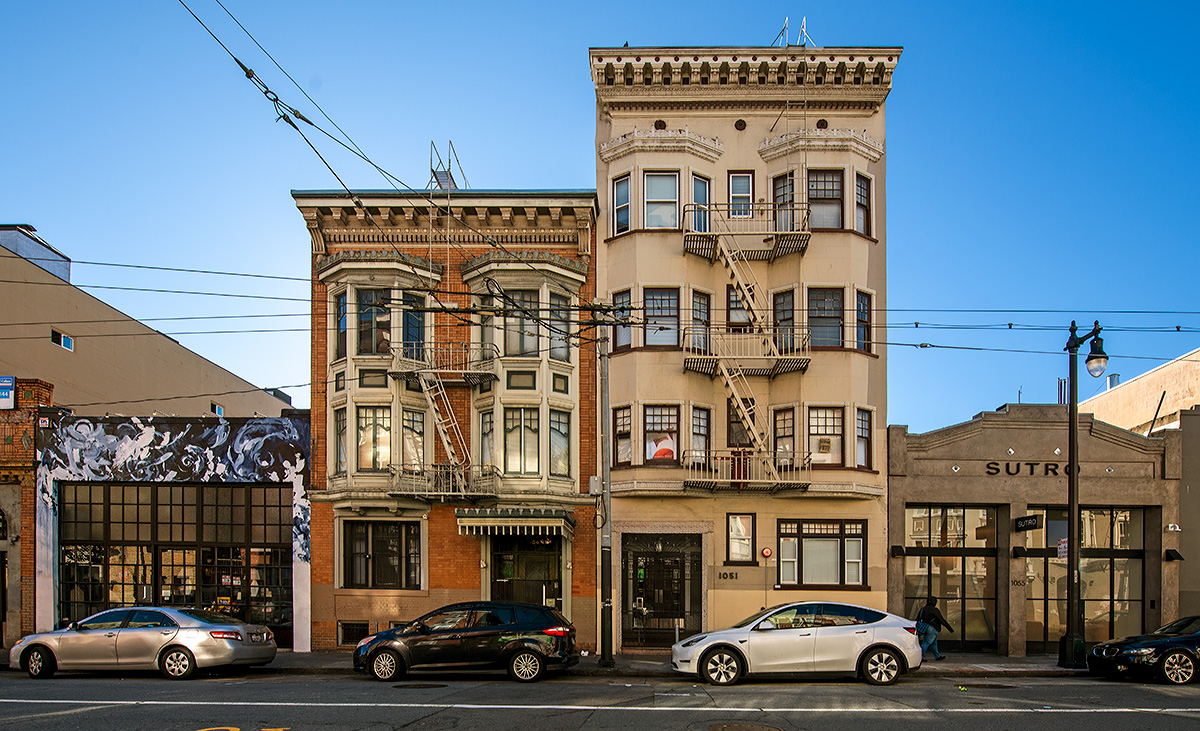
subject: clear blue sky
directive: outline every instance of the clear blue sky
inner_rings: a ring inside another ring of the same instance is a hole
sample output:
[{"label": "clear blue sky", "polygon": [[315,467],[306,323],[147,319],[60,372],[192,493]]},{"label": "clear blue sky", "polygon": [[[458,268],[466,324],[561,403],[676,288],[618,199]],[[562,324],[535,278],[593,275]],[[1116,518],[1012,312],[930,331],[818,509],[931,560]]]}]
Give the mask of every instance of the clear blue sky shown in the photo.
[{"label": "clear blue sky", "polygon": [[[818,46],[904,46],[887,109],[890,362],[889,422],[928,432],[1012,401],[1053,402],[1067,363],[1062,351],[1070,320],[1103,322],[1111,370],[1127,378],[1200,346],[1200,304],[1185,274],[1196,271],[1197,131],[1196,8],[1192,3],[818,3],[431,3],[226,0],[226,7],[375,162],[417,188],[429,181],[430,143],[453,142],[472,188],[594,188],[594,97],[586,54],[589,46],[770,45],[789,15],[793,39],[803,15]],[[308,277],[310,241],[289,190],[340,187],[314,154],[177,1],[8,3],[0,7],[0,99],[0,223],[31,223],[47,241],[73,259]],[[75,265],[74,283],[257,294],[302,300],[276,301],[92,290],[95,294],[261,387],[308,382],[307,284]],[[187,0],[191,7],[280,97],[332,131],[316,110],[213,0]],[[379,174],[322,140],[319,147],[352,188],[387,188]],[[155,322],[155,317],[288,313],[291,317]],[[272,333],[183,334],[189,331],[297,329]],[[1084,374],[1079,393],[1085,399],[1103,386]],[[307,387],[288,389],[299,406],[308,405]],[[985,350],[899,346],[920,342]]]}]

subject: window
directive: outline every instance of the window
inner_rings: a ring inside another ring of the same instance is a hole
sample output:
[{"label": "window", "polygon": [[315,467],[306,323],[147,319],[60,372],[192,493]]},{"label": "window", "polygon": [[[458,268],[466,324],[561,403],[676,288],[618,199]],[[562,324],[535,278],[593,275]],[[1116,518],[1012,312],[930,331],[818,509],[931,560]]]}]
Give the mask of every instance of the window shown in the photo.
[{"label": "window", "polygon": [[866,352],[872,352],[871,322],[872,314],[872,296],[859,290],[856,294],[856,348]]},{"label": "window", "polygon": [[613,185],[613,207],[614,235],[629,231],[630,227],[629,209],[630,193],[629,187],[630,179],[627,174],[614,180]]},{"label": "window", "polygon": [[557,294],[551,294],[549,299],[550,305],[550,317],[552,325],[549,332],[550,346],[549,354],[551,359],[566,362],[570,362],[570,354],[569,339],[571,331],[571,322],[568,298]]},{"label": "window", "polygon": [[569,477],[571,473],[570,454],[571,416],[569,412],[559,411],[551,409],[549,413],[550,425],[550,440],[549,445],[550,475]]},{"label": "window", "polygon": [[678,461],[678,440],[679,406],[645,406],[644,411],[645,445],[645,456],[647,463],[665,461],[674,462]]},{"label": "window", "polygon": [[346,386],[346,375],[344,371],[334,374],[334,391],[337,392],[345,390]]},{"label": "window", "polygon": [[334,296],[335,328],[334,359],[337,360],[345,358],[347,354],[347,294],[344,292]]},{"label": "window", "polygon": [[215,402],[210,402],[210,407],[209,411],[216,417],[224,417],[224,408],[222,405]]},{"label": "window", "polygon": [[405,293],[403,300],[405,310],[402,319],[402,337],[403,357],[414,360],[426,361],[425,344],[425,314],[421,311],[425,305],[424,297]]},{"label": "window", "polygon": [[668,346],[677,347],[679,343],[679,289],[646,289],[644,293],[645,303],[645,346]]},{"label": "window", "polygon": [[856,211],[855,230],[863,235],[871,236],[871,180],[862,174],[856,174]]},{"label": "window", "polygon": [[871,411],[863,409],[858,409],[856,419],[856,465],[861,468],[870,469],[872,465],[871,442],[872,437],[871,430]]},{"label": "window", "polygon": [[390,350],[390,291],[385,289],[361,289],[357,291],[358,297],[358,354],[388,354]]},{"label": "window", "polygon": [[708,352],[709,334],[711,323],[711,299],[710,294],[692,291],[692,334],[690,347],[703,352]]},{"label": "window", "polygon": [[795,349],[795,290],[788,290],[775,293],[773,297],[773,311],[775,330],[775,344],[780,351],[789,352]]},{"label": "window", "polygon": [[841,171],[831,171],[809,170],[808,175],[808,196],[811,227],[819,229],[843,229],[842,184],[843,180]]},{"label": "window", "polygon": [[676,173],[645,173],[645,228],[678,228],[678,177]]},{"label": "window", "polygon": [[569,393],[569,377],[561,374],[552,374],[552,390],[559,393]]},{"label": "window", "polygon": [[73,351],[73,337],[52,329],[51,334],[52,343],[59,346],[68,351]]},{"label": "window", "polygon": [[334,425],[335,443],[334,466],[334,474],[340,474],[346,472],[346,444],[347,414],[345,408],[334,410]]},{"label": "window", "polygon": [[812,346],[843,347],[843,291],[839,289],[809,289],[808,294],[808,322]]},{"label": "window", "polygon": [[[797,522],[784,522],[780,524],[780,556],[794,554],[793,541],[799,540],[799,584],[822,586],[861,586],[865,584],[864,565],[865,521],[852,521],[827,520],[823,521],[799,521],[797,534]],[[784,581],[783,561],[781,557],[781,583],[792,583]]]},{"label": "window", "polygon": [[749,218],[752,214],[752,199],[753,195],[752,174],[748,173],[729,173],[729,194],[730,216],[734,218]]},{"label": "window", "polygon": [[706,465],[710,462],[708,452],[711,447],[711,412],[708,408],[693,407],[692,412],[692,430],[691,447],[694,453],[691,463],[699,465]]},{"label": "window", "polygon": [[709,205],[711,201],[711,183],[709,179],[693,174],[692,181],[692,197],[693,207],[692,228],[694,232],[703,233],[709,231]]},{"label": "window", "polygon": [[505,474],[526,475],[539,475],[538,408],[506,408],[504,412],[505,416]]},{"label": "window", "polygon": [[778,525],[779,540],[778,551],[778,580],[781,585],[793,585],[799,583],[799,530],[798,523],[793,521],[780,521]]},{"label": "window", "polygon": [[631,438],[632,426],[632,410],[630,406],[613,409],[614,464],[629,466],[632,461],[632,442]]},{"label": "window", "polygon": [[424,430],[424,413],[405,409],[403,413],[402,434],[402,464],[404,472],[415,473],[422,472],[425,459]]},{"label": "window", "polygon": [[480,450],[479,461],[481,465],[492,466],[494,459],[495,440],[494,429],[494,419],[493,412],[488,411],[480,413]]},{"label": "window", "polygon": [[539,303],[538,292],[533,290],[506,291],[506,342],[505,351],[508,356],[520,355],[535,356],[539,354],[537,312]]},{"label": "window", "polygon": [[387,377],[388,379],[387,371],[383,370],[363,370],[359,372],[359,386],[362,388],[386,388],[388,385]]},{"label": "window", "polygon": [[839,407],[809,407],[808,412],[809,453],[814,464],[843,465],[843,409]]},{"label": "window", "polygon": [[727,552],[726,563],[755,563],[754,527],[755,519],[755,514],[727,514]]},{"label": "window", "polygon": [[627,349],[631,347],[631,336],[632,330],[630,325],[631,311],[631,295],[629,291],[615,293],[613,297],[614,313],[614,318],[618,324],[613,326],[613,350]]},{"label": "window", "polygon": [[729,332],[748,332],[750,328],[750,314],[745,300],[737,285],[727,285],[727,327]]},{"label": "window", "polygon": [[358,444],[357,469],[361,471],[379,471],[386,470],[390,463],[390,407],[358,407],[357,412]]},{"label": "window", "polygon": [[795,230],[795,212],[794,173],[788,172],[772,178],[772,197],[775,209],[774,222],[776,231],[786,232]]},{"label": "window", "polygon": [[[727,447],[748,447],[753,445],[749,429],[743,421],[735,400],[737,396],[727,399]],[[741,400],[742,405],[749,414],[754,414],[754,399],[746,398]]]},{"label": "window", "polygon": [[344,569],[343,588],[390,589],[419,589],[421,583],[420,526],[418,522],[384,521],[345,521],[343,542]]},{"label": "window", "polygon": [[506,373],[508,388],[518,390],[531,390],[536,389],[536,371],[511,371]]},{"label": "window", "polygon": [[774,446],[776,467],[780,469],[789,469],[795,466],[795,413],[793,408],[787,408],[774,411]]},{"label": "window", "polygon": [[489,296],[479,297],[479,305],[481,309],[479,339],[482,351],[479,357],[486,362],[490,362],[493,356],[494,335],[494,319],[490,309],[493,305],[493,298]]}]

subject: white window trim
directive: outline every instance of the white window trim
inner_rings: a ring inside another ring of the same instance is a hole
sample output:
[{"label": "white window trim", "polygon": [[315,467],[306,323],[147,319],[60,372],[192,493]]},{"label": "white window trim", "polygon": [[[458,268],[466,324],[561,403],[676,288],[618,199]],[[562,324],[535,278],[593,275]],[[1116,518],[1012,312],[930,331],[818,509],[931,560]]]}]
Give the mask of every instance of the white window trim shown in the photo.
[{"label": "white window trim", "polygon": [[[672,230],[680,228],[680,217],[681,213],[680,198],[680,170],[643,170],[642,175],[643,184],[642,209],[643,228],[650,230]],[[672,175],[675,179],[675,193],[673,201],[675,206],[675,218],[672,226],[649,226],[648,208],[651,202],[667,202],[668,199],[649,199],[647,178],[653,175]]]}]

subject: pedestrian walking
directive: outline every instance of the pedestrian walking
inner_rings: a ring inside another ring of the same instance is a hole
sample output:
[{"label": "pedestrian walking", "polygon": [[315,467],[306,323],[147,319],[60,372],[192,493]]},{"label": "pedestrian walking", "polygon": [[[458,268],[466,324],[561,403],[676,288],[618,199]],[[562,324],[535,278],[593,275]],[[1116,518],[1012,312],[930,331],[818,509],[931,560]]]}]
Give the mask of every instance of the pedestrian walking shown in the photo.
[{"label": "pedestrian walking", "polygon": [[916,618],[917,622],[917,631],[923,658],[926,651],[932,649],[935,660],[943,660],[947,657],[940,653],[937,642],[939,632],[943,627],[953,634],[954,630],[949,624],[942,613],[937,607],[938,599],[933,596],[929,596],[926,603],[920,610]]}]

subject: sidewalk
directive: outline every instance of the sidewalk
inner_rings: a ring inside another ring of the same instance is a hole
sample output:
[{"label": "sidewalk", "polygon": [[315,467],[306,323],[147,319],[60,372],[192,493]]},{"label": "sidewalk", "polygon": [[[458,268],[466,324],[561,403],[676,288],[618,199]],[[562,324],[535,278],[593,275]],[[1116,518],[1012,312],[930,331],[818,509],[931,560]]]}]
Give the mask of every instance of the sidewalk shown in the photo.
[{"label": "sidewalk", "polygon": [[[1057,666],[1057,656],[1041,655],[1026,657],[1009,657],[990,654],[964,653],[948,654],[945,661],[928,660],[913,674],[917,677],[972,677],[995,676],[1024,677],[1066,677],[1087,675],[1087,671],[1066,669]],[[601,668],[598,655],[590,654],[581,658],[579,664],[570,669],[571,675],[626,677],[685,677],[671,670],[670,654],[631,654],[614,655],[614,668]],[[340,652],[322,651],[303,653],[281,650],[274,661],[261,671],[282,674],[353,674],[351,655],[349,651]]]}]

